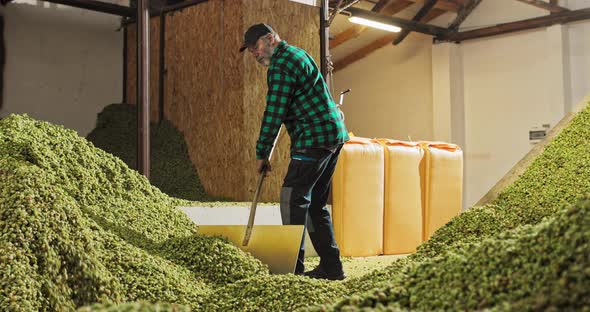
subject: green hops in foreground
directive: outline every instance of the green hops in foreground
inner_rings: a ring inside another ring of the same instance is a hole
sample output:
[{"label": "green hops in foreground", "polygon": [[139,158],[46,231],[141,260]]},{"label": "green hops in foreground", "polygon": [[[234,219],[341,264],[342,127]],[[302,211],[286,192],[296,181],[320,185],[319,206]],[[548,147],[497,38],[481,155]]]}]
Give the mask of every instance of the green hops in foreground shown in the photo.
[{"label": "green hops in foreground", "polygon": [[[174,302],[198,309],[219,281],[227,283],[267,273],[267,268],[258,261],[223,239],[197,236],[197,228],[187,216],[175,207],[182,201],[167,196],[151,185],[145,178],[129,168],[120,160],[96,148],[72,131],[24,116],[10,115],[0,121],[0,255],[8,255],[0,264],[0,311],[42,310],[73,310],[78,307],[96,302],[105,304],[140,300]],[[175,249],[170,250],[172,245],[183,249],[184,253]],[[211,270],[218,265],[221,269]]]},{"label": "green hops in foreground", "polygon": [[155,304],[147,302],[128,302],[130,303],[118,304],[96,304],[78,309],[77,312],[190,312],[191,310],[189,307],[175,304],[163,303],[157,303]]},{"label": "green hops in foreground", "polygon": [[403,279],[360,296],[352,296],[332,307],[336,311],[357,311],[363,308],[374,308],[383,309],[387,307],[417,311],[450,310],[477,310],[492,308],[514,310],[529,309],[542,310],[553,309],[557,311],[568,310],[581,310],[590,308],[590,288],[587,283],[590,279],[590,196],[584,200],[563,210],[535,225],[523,226],[516,229],[462,248],[454,248],[436,257],[417,264]]},{"label": "green hops in foreground", "polygon": [[562,207],[574,203],[584,195],[590,192],[590,107],[586,107],[583,111],[577,114],[568,127],[564,129],[560,133],[533,162],[515,182],[504,190],[492,204],[481,207],[474,207],[455,218],[438,230],[432,238],[419,247],[417,256],[432,257],[442,252],[454,244],[458,244],[478,241],[483,237],[488,237],[522,225],[539,223],[544,217],[552,215]]},{"label": "green hops in foreground", "polygon": [[325,282],[291,275],[271,276],[263,265],[223,240],[197,236],[195,227],[186,216],[175,208],[181,201],[168,197],[116,158],[94,147],[71,131],[26,117],[12,115],[0,121],[0,278],[0,310],[70,310],[96,302],[106,307],[112,305],[157,307],[159,301],[185,305],[195,310],[212,311],[278,311],[298,309],[316,311],[356,311],[371,309],[386,311],[458,309],[463,310],[583,310],[589,308],[590,252],[590,199],[584,195],[590,193],[590,117],[587,108],[547,148],[523,175],[491,205],[474,208],[460,215],[444,226],[414,254],[382,270],[342,282]]},{"label": "green hops in foreground", "polygon": [[344,294],[346,290],[343,282],[332,282],[321,280],[316,280],[305,277],[289,274],[287,275],[272,275],[245,279],[216,290],[203,306],[203,311],[292,311],[298,308],[316,304],[333,302]]}]

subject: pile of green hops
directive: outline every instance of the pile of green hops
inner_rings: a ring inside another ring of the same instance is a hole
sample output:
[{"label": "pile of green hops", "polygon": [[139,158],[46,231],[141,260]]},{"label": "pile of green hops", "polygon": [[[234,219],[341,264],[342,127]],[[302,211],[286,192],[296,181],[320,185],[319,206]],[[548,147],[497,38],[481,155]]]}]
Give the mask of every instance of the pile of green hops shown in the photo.
[{"label": "pile of green hops", "polygon": [[[439,259],[453,259],[452,263],[459,263],[471,272],[477,272],[482,276],[491,272],[483,272],[465,263],[464,258],[474,252],[476,258],[469,257],[469,262],[480,263],[490,257],[489,251],[494,244],[506,249],[515,249],[505,244],[514,243],[528,235],[527,230],[541,223],[546,224],[547,220],[555,218],[558,213],[590,193],[590,118],[590,108],[587,107],[574,118],[570,125],[557,136],[514,183],[501,193],[497,200],[483,207],[474,207],[454,218],[435,233],[430,239],[419,247],[416,253],[383,269],[359,278],[347,281],[348,297],[336,306],[319,306],[319,310],[340,310],[340,306],[350,310],[366,306],[393,309],[404,309],[427,308],[420,296],[429,298],[418,290],[417,285],[429,285],[428,293],[441,295],[440,300],[433,301],[442,306],[452,304],[459,306],[466,304],[465,309],[480,309],[474,305],[470,306],[461,299],[453,298],[448,294],[436,292],[452,288],[453,279],[447,276],[425,276],[420,273],[428,270],[438,272],[450,271],[462,276],[463,272],[457,273],[451,263]],[[559,289],[558,285],[549,281],[543,287],[539,281],[535,292],[529,291],[526,296],[509,298],[503,301],[491,302],[466,288],[456,291],[460,293],[469,293],[475,297],[468,300],[480,300],[482,305],[495,306],[513,306],[533,308],[549,289]],[[532,266],[534,261],[544,261],[548,263],[566,263],[559,260],[576,251],[562,248],[550,258],[535,258],[531,250],[522,247],[524,254],[518,256],[523,265]],[[575,270],[581,266],[589,266],[585,259],[577,259],[578,262],[569,263],[572,267],[563,270]],[[485,263],[481,267],[494,271],[501,270]],[[535,280],[513,283],[519,287],[530,288],[524,284]],[[574,296],[585,294],[580,289],[581,282],[574,287],[578,292]],[[581,235],[588,235],[588,229],[580,226]],[[585,240],[578,249],[587,248],[589,241]],[[468,282],[476,285],[482,282],[474,278]],[[487,240],[491,240],[487,247],[481,247]],[[437,283],[429,283],[422,279],[431,279]],[[536,276],[537,281],[546,277]],[[560,300],[567,300],[562,296]]]},{"label": "pile of green hops", "polygon": [[[150,122],[150,175],[151,183],[167,195],[178,198],[195,201],[205,201],[217,199],[207,195],[200,181],[197,171],[189,157],[187,145],[183,134],[175,128],[171,122],[165,119],[159,122]],[[129,168],[137,169],[137,111],[135,105],[123,104],[112,104],[107,106],[98,114],[95,128],[87,135],[87,139],[97,147],[116,156],[125,162]]]},{"label": "pile of green hops", "polygon": [[163,303],[135,302],[127,302],[129,303],[117,304],[95,304],[88,306],[83,307],[77,310],[77,312],[189,312],[192,310],[187,306],[179,305],[175,304]]},{"label": "pile of green hops", "polygon": [[408,310],[417,311],[448,310],[473,310],[494,309],[500,311],[516,311],[529,310],[542,311],[551,310],[558,311],[569,310],[582,311],[590,309],[590,288],[588,284],[590,277],[590,196],[575,204],[559,211],[552,216],[534,225],[525,225],[465,248],[448,250],[435,258],[418,263],[404,279],[360,296],[353,296],[332,307],[335,311],[359,311],[364,308]]},{"label": "pile of green hops", "polygon": [[78,307],[94,303],[119,303],[129,301],[171,302],[199,309],[202,303],[219,284],[233,283],[241,279],[267,275],[268,270],[266,266],[223,239],[198,236],[195,224],[176,207],[182,202],[166,195],[116,157],[95,147],[72,131],[24,116],[10,115],[0,121],[0,258],[0,311],[46,310],[73,310]]}]

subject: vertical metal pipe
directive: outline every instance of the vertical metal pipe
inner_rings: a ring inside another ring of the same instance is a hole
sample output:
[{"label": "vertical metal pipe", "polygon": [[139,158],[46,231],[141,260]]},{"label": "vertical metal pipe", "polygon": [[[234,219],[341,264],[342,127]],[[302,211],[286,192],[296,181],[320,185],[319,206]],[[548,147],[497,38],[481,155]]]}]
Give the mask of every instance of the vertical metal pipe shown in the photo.
[{"label": "vertical metal pipe", "polygon": [[123,66],[122,71],[123,69],[122,98],[122,103],[128,103],[127,92],[127,83],[128,75],[127,68],[128,56],[127,52],[128,46],[128,32],[127,25],[123,25]]},{"label": "vertical metal pipe", "polygon": [[164,91],[165,61],[165,47],[166,17],[166,13],[162,11],[160,14],[160,31],[159,38],[160,42],[159,51],[159,119],[160,123],[165,117],[164,106],[164,95],[165,89]]},{"label": "vertical metal pipe", "polygon": [[137,61],[137,81],[138,135],[138,150],[137,165],[138,171],[149,179],[150,175],[150,127],[150,116],[149,85],[149,21],[148,0],[138,0],[137,3]]},{"label": "vertical metal pipe", "polygon": [[4,34],[4,18],[1,14],[0,17],[0,110],[3,106],[4,100],[4,91],[3,93],[4,87],[4,77],[6,58],[6,52]]},{"label": "vertical metal pipe", "polygon": [[321,72],[328,86],[329,91],[332,87],[330,84],[331,78],[330,76],[331,74],[328,69],[329,42],[329,29],[328,25],[329,11],[329,7],[328,0],[322,0],[322,4],[320,10],[320,49],[321,65],[320,63]]}]

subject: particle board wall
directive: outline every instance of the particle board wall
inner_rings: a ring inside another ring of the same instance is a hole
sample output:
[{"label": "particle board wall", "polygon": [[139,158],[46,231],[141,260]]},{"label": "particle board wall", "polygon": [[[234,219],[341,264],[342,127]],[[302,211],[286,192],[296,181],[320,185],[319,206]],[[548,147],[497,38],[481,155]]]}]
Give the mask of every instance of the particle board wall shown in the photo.
[{"label": "particle board wall", "polygon": [[[164,94],[165,98],[165,115],[184,135],[188,145],[190,157],[197,170],[205,190],[210,194],[237,200],[252,200],[256,181],[255,160],[255,145],[265,104],[266,87],[266,69],[257,63],[251,55],[238,52],[245,31],[250,25],[260,22],[270,23],[283,39],[308,51],[319,64],[319,9],[288,1],[254,0],[233,1],[211,0],[166,16],[165,54],[166,70]],[[261,201],[278,201],[280,188],[289,160],[289,138],[285,134],[276,150],[273,160],[273,172],[265,182]],[[152,121],[158,117],[158,78],[159,18],[152,18],[151,23],[151,64],[150,68],[151,110]],[[128,27],[128,61],[127,102],[135,103],[135,27]]]}]

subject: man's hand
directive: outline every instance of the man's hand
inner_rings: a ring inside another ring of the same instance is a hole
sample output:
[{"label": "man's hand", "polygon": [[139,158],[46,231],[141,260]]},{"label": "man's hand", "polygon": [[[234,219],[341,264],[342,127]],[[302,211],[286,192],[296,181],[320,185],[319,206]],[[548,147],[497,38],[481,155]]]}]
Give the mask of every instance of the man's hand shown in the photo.
[{"label": "man's hand", "polygon": [[271,165],[267,159],[258,159],[257,162],[257,172],[260,173],[265,172],[265,177],[268,173],[268,172],[272,171]]}]

